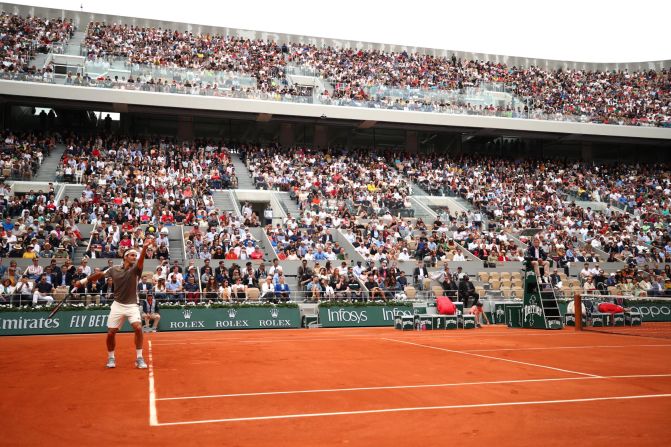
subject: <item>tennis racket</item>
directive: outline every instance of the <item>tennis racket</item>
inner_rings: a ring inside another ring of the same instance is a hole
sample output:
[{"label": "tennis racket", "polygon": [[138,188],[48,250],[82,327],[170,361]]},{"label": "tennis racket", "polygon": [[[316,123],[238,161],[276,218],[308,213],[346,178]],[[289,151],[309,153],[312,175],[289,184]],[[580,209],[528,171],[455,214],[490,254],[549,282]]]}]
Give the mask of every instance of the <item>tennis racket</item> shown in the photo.
[{"label": "tennis racket", "polygon": [[66,302],[70,295],[70,293],[67,293],[62,300],[58,302],[58,303],[52,310],[48,316],[47,319],[52,319],[60,309],[65,302]]},{"label": "tennis racket", "polygon": [[73,287],[67,292],[62,300],[58,302],[58,303],[52,310],[48,316],[47,319],[51,319],[58,312],[62,306],[72,295],[74,291],[79,290],[75,287]]}]

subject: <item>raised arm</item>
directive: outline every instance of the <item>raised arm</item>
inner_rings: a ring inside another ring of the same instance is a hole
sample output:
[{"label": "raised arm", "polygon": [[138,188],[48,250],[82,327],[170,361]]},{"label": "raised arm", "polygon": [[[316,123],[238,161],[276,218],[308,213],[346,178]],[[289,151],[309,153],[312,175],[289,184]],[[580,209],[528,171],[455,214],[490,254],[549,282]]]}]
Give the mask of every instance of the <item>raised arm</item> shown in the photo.
[{"label": "raised arm", "polygon": [[140,272],[140,274],[143,270],[144,263],[146,252],[149,247],[157,245],[153,237],[149,236],[147,236],[144,241],[144,243],[139,257],[137,263],[137,267]]}]

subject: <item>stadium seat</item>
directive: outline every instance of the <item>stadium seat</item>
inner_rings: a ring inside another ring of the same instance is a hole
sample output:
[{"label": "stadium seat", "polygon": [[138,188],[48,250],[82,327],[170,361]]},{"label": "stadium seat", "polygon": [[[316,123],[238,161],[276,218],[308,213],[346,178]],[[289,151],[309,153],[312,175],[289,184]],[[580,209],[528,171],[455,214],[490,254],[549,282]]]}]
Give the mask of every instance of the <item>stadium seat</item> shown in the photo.
[{"label": "stadium seat", "polygon": [[619,287],[615,286],[609,286],[608,289],[608,294],[611,295],[622,295],[622,293]]},{"label": "stadium seat", "polygon": [[422,281],[422,286],[423,290],[429,290],[431,282],[431,279],[429,278],[424,278]]},{"label": "stadium seat", "polygon": [[247,301],[259,301],[260,294],[260,290],[257,288],[247,288],[246,291],[246,297]]}]

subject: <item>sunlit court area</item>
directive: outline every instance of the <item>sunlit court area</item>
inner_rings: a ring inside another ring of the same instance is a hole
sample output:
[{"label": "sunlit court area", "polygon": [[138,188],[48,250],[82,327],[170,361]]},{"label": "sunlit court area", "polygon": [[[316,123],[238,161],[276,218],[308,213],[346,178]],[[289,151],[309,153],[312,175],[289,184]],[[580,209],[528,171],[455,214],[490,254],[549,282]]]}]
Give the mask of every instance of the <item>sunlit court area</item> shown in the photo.
[{"label": "sunlit court area", "polygon": [[[671,57],[655,36],[668,6],[644,2],[629,9],[627,19],[568,0],[550,14],[564,31],[561,40],[535,34],[549,18],[517,2],[470,5],[371,5],[344,0],[341,4],[205,4],[196,0],[180,9],[151,3],[35,2],[0,3],[0,410],[3,415],[0,446],[104,446],[132,443],[154,446],[483,446],[664,446],[671,437]],[[615,30],[630,28],[647,10],[645,44],[628,48]]]}]

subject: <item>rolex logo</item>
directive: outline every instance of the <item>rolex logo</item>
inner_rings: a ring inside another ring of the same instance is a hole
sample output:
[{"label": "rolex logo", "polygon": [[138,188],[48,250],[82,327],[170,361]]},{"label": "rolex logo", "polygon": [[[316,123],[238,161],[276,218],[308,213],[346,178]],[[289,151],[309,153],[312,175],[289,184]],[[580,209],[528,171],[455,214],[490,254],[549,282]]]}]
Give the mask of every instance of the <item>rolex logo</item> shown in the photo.
[{"label": "rolex logo", "polygon": [[229,309],[228,312],[228,317],[231,318],[231,319],[236,317],[237,313],[238,312],[234,309]]},{"label": "rolex logo", "polygon": [[189,309],[184,309],[183,311],[183,315],[184,319],[190,319],[191,317],[192,311]]},{"label": "rolex logo", "polygon": [[279,315],[279,309],[275,308],[272,308],[270,311],[272,318],[277,318]]}]

